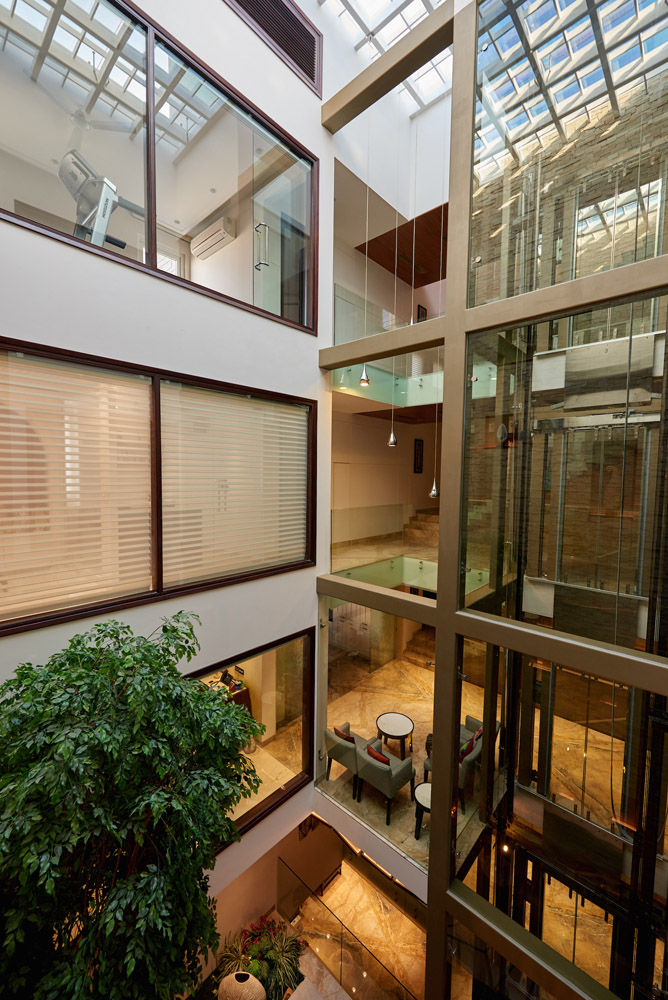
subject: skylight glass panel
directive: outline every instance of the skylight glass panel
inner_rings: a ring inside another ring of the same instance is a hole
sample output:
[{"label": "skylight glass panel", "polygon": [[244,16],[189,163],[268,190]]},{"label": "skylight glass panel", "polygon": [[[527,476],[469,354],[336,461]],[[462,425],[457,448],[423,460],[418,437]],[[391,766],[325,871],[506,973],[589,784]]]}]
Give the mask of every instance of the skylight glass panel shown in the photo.
[{"label": "skylight glass panel", "polygon": [[77,44],[77,38],[69,32],[59,25],[54,32],[54,41],[71,54],[73,54]]},{"label": "skylight glass panel", "polygon": [[566,61],[569,57],[569,51],[565,42],[561,41],[556,44],[552,43],[538,50],[542,67],[546,76],[547,76],[559,65]]},{"label": "skylight glass panel", "polygon": [[556,103],[561,103],[579,94],[580,92],[580,87],[576,77],[572,77],[552,92]]},{"label": "skylight glass panel", "polygon": [[578,75],[583,88],[588,88],[604,80],[604,75],[602,67],[599,63],[594,63],[584,70]]},{"label": "skylight glass panel", "polygon": [[39,31],[43,32],[47,22],[46,16],[27,3],[23,0],[17,0],[15,11],[16,15]]},{"label": "skylight glass panel", "polygon": [[611,58],[610,63],[613,73],[617,73],[624,68],[641,59],[642,55],[639,43],[635,42],[622,51],[617,50],[617,54]]},{"label": "skylight glass panel", "polygon": [[572,50],[575,53],[594,43],[595,38],[590,19],[586,17],[576,23],[566,34]]},{"label": "skylight glass panel", "polygon": [[548,0],[536,9],[532,10],[530,9],[532,5],[526,4],[523,11],[530,31],[535,32],[557,18],[557,12],[553,0]]},{"label": "skylight glass panel", "polygon": [[662,46],[668,47],[668,26],[664,23],[653,29],[653,33],[648,33],[644,35],[642,40],[644,52],[647,54]]},{"label": "skylight glass panel", "polygon": [[[618,6],[609,13],[604,14],[601,19],[602,29],[604,33],[610,32],[620,25],[634,17],[636,13],[634,0],[625,0],[627,1]],[[608,9],[611,6],[607,5]]]},{"label": "skylight glass panel", "polygon": [[113,11],[113,9],[102,3],[98,3],[94,16],[94,20],[105,27],[115,35],[119,34],[120,29],[124,26],[125,22]]}]

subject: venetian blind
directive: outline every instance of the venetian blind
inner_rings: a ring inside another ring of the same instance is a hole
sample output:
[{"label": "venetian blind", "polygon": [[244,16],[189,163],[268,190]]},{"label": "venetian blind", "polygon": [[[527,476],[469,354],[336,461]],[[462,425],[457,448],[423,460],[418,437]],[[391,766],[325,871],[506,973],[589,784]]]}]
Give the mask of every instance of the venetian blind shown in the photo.
[{"label": "venetian blind", "polygon": [[306,558],[306,525],[308,461],[308,407],[301,405],[262,400],[164,381],[161,385],[162,475],[163,490],[163,579],[167,587],[296,562]]},{"label": "venetian blind", "polygon": [[149,379],[88,366],[24,356],[14,352],[0,352],[0,607],[3,620],[80,605],[101,599],[151,590],[151,560],[150,443],[151,387]]}]

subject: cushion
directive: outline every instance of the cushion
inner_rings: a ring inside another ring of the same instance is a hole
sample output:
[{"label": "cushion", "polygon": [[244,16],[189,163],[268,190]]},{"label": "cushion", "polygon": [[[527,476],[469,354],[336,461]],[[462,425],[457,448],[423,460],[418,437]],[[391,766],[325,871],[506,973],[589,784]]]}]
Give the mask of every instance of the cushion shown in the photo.
[{"label": "cushion", "polygon": [[384,754],[373,749],[374,748],[367,743],[367,754],[372,758],[380,763],[390,766],[390,758]]},{"label": "cushion", "polygon": [[477,729],[477,730],[474,735],[474,741],[477,742],[482,736],[483,732],[483,728],[482,726]]},{"label": "cushion", "polygon": [[475,735],[473,735],[460,747],[459,756],[459,763],[462,763],[465,758],[471,753],[474,747],[475,739]]},{"label": "cushion", "polygon": [[354,736],[339,729],[334,727],[333,731],[336,736],[341,739],[352,744],[356,743],[355,742]]}]

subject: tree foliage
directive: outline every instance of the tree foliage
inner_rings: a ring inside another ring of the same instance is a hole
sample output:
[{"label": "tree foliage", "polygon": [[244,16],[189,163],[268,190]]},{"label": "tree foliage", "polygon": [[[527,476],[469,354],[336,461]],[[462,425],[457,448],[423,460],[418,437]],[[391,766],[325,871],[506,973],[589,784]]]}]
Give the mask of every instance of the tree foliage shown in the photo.
[{"label": "tree foliage", "polygon": [[259,778],[242,748],[263,728],[218,690],[182,677],[176,665],[199,650],[191,616],[181,611],[148,638],[134,635],[130,627],[115,620],[94,626],[41,666],[22,664],[0,688],[0,980],[3,996],[32,996],[35,1000],[169,998],[197,984],[201,955],[218,946],[214,901],[209,898],[205,870],[213,867],[217,846],[238,836],[229,814],[240,798],[258,790]]}]

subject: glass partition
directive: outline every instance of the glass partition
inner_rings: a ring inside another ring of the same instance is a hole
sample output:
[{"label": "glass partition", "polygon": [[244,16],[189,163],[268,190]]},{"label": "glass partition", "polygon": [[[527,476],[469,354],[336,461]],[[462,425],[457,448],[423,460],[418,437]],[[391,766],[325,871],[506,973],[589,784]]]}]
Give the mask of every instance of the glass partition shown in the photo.
[{"label": "glass partition", "polygon": [[333,413],[332,436],[332,571],[351,578],[434,597],[437,583],[438,533],[443,375],[441,349],[431,349],[335,370],[331,377]]},{"label": "glass partition", "polygon": [[280,857],[277,861],[277,911],[296,930],[348,996],[381,1000],[415,1000],[414,994],[410,992],[309,888]]},{"label": "glass partition", "polygon": [[311,729],[313,686],[313,630],[285,641],[197,671],[193,676],[206,684],[222,688],[234,703],[243,707],[265,727],[263,734],[245,748],[262,782],[258,792],[240,801],[231,817],[242,829],[263,816],[287,796],[308,781],[312,771]]},{"label": "glass partition", "polygon": [[[347,165],[335,160],[334,190],[334,343],[341,344],[439,316],[444,313],[448,218],[448,198],[447,185],[450,137],[450,100],[427,102],[413,118],[397,94],[391,92],[340,131],[339,139],[347,153]],[[432,86],[445,87],[450,72],[451,52],[447,49],[426,66],[412,94],[429,81]]]},{"label": "glass partition", "polygon": [[319,636],[321,643],[326,642],[328,668],[326,717],[319,738],[324,773],[319,776],[319,788],[425,868],[427,864],[429,849],[429,814],[435,659],[435,629],[412,620],[331,598],[322,598],[321,618],[329,622]]},{"label": "glass partition", "polygon": [[668,12],[661,0],[609,0],[529,3],[518,0],[487,0],[479,5],[474,156],[475,189],[472,200],[469,304],[475,306],[666,253],[666,128],[668,109],[665,99],[668,56]]},{"label": "glass partition", "polygon": [[34,222],[141,261],[146,243],[145,198],[146,32],[122,11],[102,0],[82,6],[71,0],[56,4],[48,1],[37,3],[0,4],[0,135],[0,207]]},{"label": "glass partition", "polygon": [[[658,569],[664,529],[658,497],[666,454],[664,442],[666,298],[654,298],[556,319],[501,333],[476,333],[469,337],[464,480],[461,604],[631,648],[646,648],[666,654],[649,610],[658,593]],[[469,586],[476,577],[480,586]]]}]

